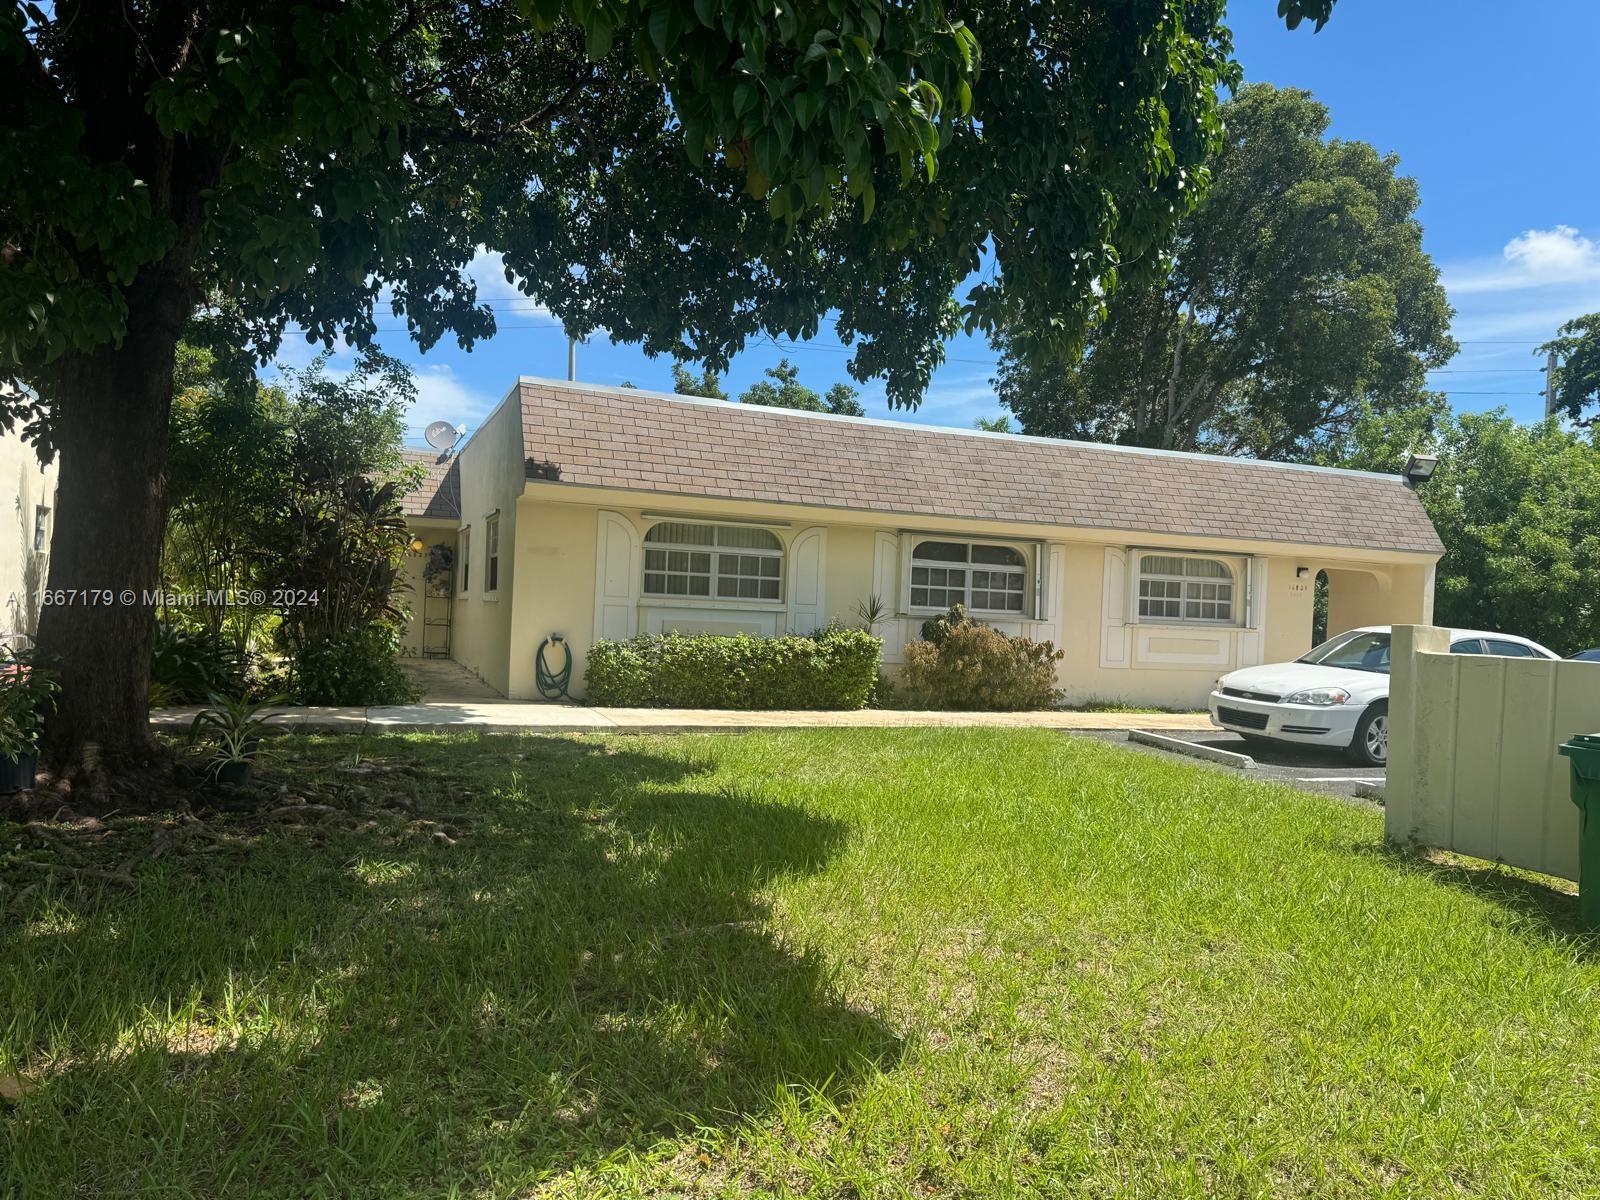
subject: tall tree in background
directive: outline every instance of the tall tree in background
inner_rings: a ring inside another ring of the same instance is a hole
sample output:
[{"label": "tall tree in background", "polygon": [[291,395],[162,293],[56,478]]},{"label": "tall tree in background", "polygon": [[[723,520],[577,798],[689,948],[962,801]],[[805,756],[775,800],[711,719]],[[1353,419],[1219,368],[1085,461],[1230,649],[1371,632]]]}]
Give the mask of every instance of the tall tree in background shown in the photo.
[{"label": "tall tree in background", "polygon": [[739,395],[739,403],[859,417],[866,416],[865,408],[858,402],[856,389],[841,382],[833,384],[823,396],[798,381],[798,368],[784,358],[776,366],[768,368],[765,373],[771,381],[760,381]]},{"label": "tall tree in background", "polygon": [[1508,630],[1533,638],[1563,654],[1600,645],[1600,444],[1594,432],[1577,433],[1561,429],[1554,421],[1531,425],[1517,424],[1503,410],[1484,414],[1463,414],[1445,426],[1438,444],[1439,467],[1419,493],[1447,549],[1436,578],[1435,621],[1458,627]]},{"label": "tall tree in background", "polygon": [[1441,625],[1506,631],[1528,636],[1565,654],[1600,644],[1600,429],[1565,431],[1555,420],[1523,425],[1502,410],[1451,416],[1442,401],[1434,411],[1413,410],[1397,421],[1366,416],[1359,420],[1329,464],[1397,474],[1413,450],[1428,450],[1440,456],[1434,475],[1417,492],[1446,548],[1436,574],[1434,619]]},{"label": "tall tree in background", "polygon": [[1304,91],[1252,84],[1223,106],[1228,135],[1212,162],[1214,180],[1204,200],[1178,225],[1170,272],[1118,286],[1081,356],[1040,355],[1026,324],[1003,335],[999,393],[1030,434],[1293,459],[1316,458],[1367,413],[1383,417],[1428,403],[1425,371],[1448,360],[1457,347],[1448,334],[1451,311],[1434,265],[1423,249],[1415,181],[1396,175],[1397,159],[1360,142],[1327,141],[1328,111]]},{"label": "tall tree in background", "polygon": [[721,385],[719,374],[711,369],[704,369],[698,377],[681,364],[675,363],[672,368],[675,394],[722,400],[730,399]]},{"label": "tall tree in background", "polygon": [[1537,353],[1540,357],[1553,353],[1558,357],[1553,383],[1557,410],[1580,424],[1593,424],[1600,420],[1600,313],[1590,313],[1568,322],[1559,329],[1558,337],[1538,348]]},{"label": "tall tree in background", "polygon": [[[349,0],[62,0],[8,8],[0,27],[0,381],[31,386],[39,397],[0,414],[63,455],[49,587],[54,595],[125,598],[45,609],[37,647],[64,685],[42,749],[59,765],[90,740],[108,757],[148,747],[145,695],[152,611],[139,597],[156,583],[166,496],[163,478],[176,344],[192,313],[206,304],[222,341],[268,357],[291,325],[313,340],[369,342],[381,303],[427,348],[449,333],[466,346],[495,328],[465,268],[482,245],[502,253],[519,286],[581,337],[603,327],[619,340],[720,369],[757,332],[808,338],[831,310],[858,379],[883,375],[892,402],[914,404],[957,327],[1033,329],[1040,354],[1068,347],[1123,264],[1148,262],[1196,194],[1219,132],[1217,88],[1236,79],[1221,0],[1087,0],[749,5],[723,0]],[[1279,0],[1287,21],[1324,20],[1331,0]],[[986,283],[956,297],[988,247],[998,268]]]}]

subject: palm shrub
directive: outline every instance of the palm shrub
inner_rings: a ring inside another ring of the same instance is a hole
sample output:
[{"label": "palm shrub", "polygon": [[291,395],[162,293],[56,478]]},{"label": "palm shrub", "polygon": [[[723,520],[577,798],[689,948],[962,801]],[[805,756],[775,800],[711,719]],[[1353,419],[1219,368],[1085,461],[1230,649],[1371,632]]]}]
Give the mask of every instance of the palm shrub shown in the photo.
[{"label": "palm shrub", "polygon": [[906,663],[901,673],[899,693],[908,707],[962,710],[1018,711],[1049,708],[1063,697],[1055,678],[1056,665],[1065,655],[1050,642],[1009,635],[970,618],[959,604],[946,613],[923,624],[923,639],[906,646]]},{"label": "palm shrub", "polygon": [[242,689],[245,675],[244,665],[222,636],[205,628],[187,628],[165,621],[157,621],[154,630],[149,691],[150,707],[162,707],[199,701],[214,693],[235,693]]}]

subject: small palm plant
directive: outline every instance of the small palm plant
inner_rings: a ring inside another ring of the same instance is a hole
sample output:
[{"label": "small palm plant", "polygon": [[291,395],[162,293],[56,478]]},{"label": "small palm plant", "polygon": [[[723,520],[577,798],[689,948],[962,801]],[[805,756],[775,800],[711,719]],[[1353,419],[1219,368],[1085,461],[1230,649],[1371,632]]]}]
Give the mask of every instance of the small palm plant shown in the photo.
[{"label": "small palm plant", "polygon": [[887,607],[880,596],[874,594],[858,602],[856,606],[857,618],[868,633],[875,633],[875,626],[888,617]]},{"label": "small palm plant", "polygon": [[192,746],[208,733],[213,743],[213,752],[209,761],[219,782],[242,784],[248,782],[252,764],[258,752],[259,739],[275,715],[257,716],[262,708],[283,702],[281,697],[255,702],[212,693],[209,697],[210,706],[197,714],[190,726],[188,740]]}]

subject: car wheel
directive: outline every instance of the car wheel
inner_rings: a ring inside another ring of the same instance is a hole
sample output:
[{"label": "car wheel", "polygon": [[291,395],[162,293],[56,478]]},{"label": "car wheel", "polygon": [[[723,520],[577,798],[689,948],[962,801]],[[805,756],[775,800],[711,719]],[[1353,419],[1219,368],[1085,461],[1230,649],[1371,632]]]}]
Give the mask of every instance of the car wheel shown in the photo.
[{"label": "car wheel", "polygon": [[1359,765],[1367,766],[1386,767],[1388,755],[1388,723],[1386,702],[1379,702],[1369,707],[1358,723],[1349,751],[1350,758]]}]

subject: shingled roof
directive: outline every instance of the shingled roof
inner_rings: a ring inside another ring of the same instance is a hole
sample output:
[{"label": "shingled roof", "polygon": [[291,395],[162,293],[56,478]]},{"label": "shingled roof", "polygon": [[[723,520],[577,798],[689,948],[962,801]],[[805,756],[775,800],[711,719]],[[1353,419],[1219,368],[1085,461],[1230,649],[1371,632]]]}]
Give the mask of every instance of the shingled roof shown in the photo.
[{"label": "shingled roof", "polygon": [[935,516],[1119,531],[1140,535],[1186,535],[1438,554],[1443,548],[1415,493],[1397,476],[920,426],[523,378],[520,393],[527,478],[672,495],[719,497],[880,512],[906,517]]},{"label": "shingled roof", "polygon": [[405,515],[421,519],[458,520],[460,516],[460,490],[458,460],[457,456],[446,456],[435,450],[404,450],[402,455],[408,463],[422,464],[426,469],[426,474],[419,488],[403,497],[402,508]]}]

